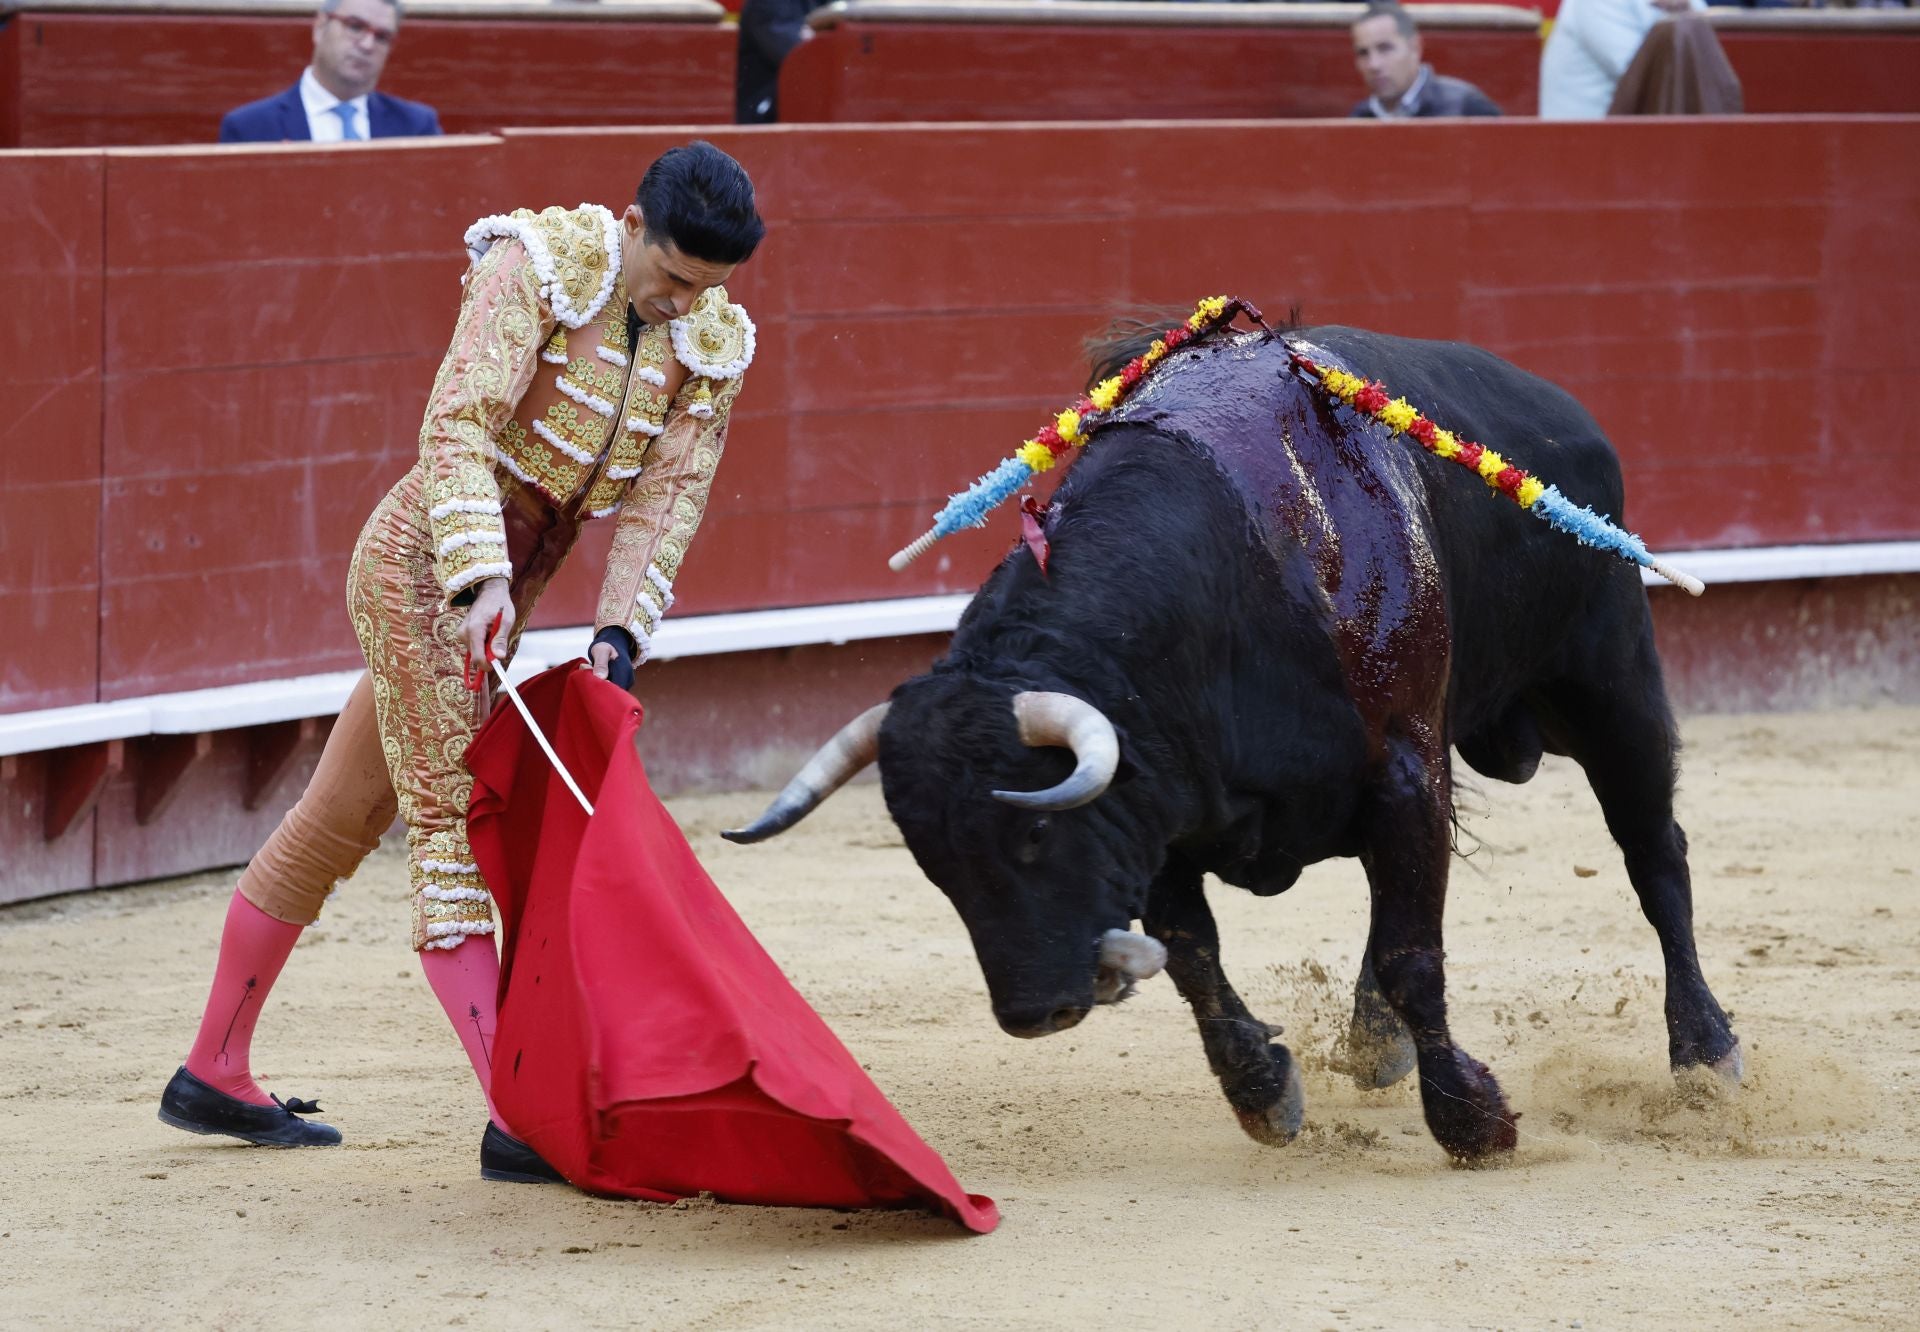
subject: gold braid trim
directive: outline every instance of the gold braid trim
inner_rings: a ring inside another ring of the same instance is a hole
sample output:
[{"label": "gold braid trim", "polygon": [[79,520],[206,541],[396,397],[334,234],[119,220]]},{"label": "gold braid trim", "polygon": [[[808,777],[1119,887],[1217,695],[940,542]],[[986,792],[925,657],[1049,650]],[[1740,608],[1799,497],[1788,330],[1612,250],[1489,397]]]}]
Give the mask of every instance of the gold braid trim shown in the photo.
[{"label": "gold braid trim", "polygon": [[470,935],[494,933],[491,899],[472,856],[463,825],[435,831],[412,848],[408,873],[414,893],[412,944],[415,950],[456,948]]},{"label": "gold braid trim", "polygon": [[738,376],[725,380],[710,398],[711,416],[696,416],[689,410],[702,382],[690,375],[671,408],[664,433],[655,440],[644,470],[620,511],[596,614],[595,630],[616,625],[627,629],[635,638],[638,662],[648,657],[651,637],[673,599],[671,589],[704,513],[724,446],[732,405],[743,382]]},{"label": "gold braid trim", "polygon": [[553,323],[542,309],[528,252],[518,244],[493,245],[470,270],[454,335],[432,387],[420,437],[435,575],[447,598],[485,578],[511,575],[492,460],[494,442],[538,368],[538,351]]},{"label": "gold braid trim", "polygon": [[676,358],[694,375],[712,379],[736,379],[742,376],[756,354],[756,329],[743,307],[730,303],[725,288],[716,286],[703,293],[685,317],[670,322],[672,341]]},{"label": "gold braid trim", "polygon": [[526,209],[480,218],[464,235],[470,253],[478,260],[499,240],[517,240],[529,256],[540,293],[559,322],[576,330],[594,319],[608,301],[618,272],[619,222],[607,208],[585,203],[575,209],[552,207],[536,212]]}]

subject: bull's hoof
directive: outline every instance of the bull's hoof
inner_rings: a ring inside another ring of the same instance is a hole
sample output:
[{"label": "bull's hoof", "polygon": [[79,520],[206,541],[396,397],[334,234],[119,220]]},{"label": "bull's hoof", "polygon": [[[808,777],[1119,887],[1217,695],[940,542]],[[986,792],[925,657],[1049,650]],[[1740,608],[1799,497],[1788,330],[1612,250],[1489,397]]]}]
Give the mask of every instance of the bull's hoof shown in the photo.
[{"label": "bull's hoof", "polygon": [[1697,1082],[1703,1077],[1716,1078],[1729,1087],[1738,1086],[1744,1078],[1744,1053],[1737,1036],[1727,1033],[1724,1048],[1716,1057],[1702,1052],[1698,1057],[1673,1060],[1672,1068],[1676,1078],[1688,1083]]},{"label": "bull's hoof", "polygon": [[1268,1053],[1278,1073],[1284,1066],[1284,1078],[1278,1097],[1259,1107],[1250,1107],[1235,1101],[1234,1109],[1243,1130],[1255,1141],[1268,1146],[1288,1145],[1298,1134],[1303,1124],[1305,1103],[1304,1087],[1296,1065],[1285,1047],[1271,1046]]},{"label": "bull's hoof", "polygon": [[1741,1083],[1744,1071],[1743,1049],[1736,1041],[1726,1052],[1713,1061],[1674,1066],[1672,1071],[1677,1091],[1688,1102],[1702,1107],[1719,1102],[1736,1093]]},{"label": "bull's hoof", "polygon": [[1404,1079],[1417,1065],[1417,1050],[1411,1035],[1404,1024],[1396,1022],[1388,1031],[1373,1023],[1364,1025],[1356,1022],[1349,1033],[1347,1068],[1356,1085],[1364,1089],[1384,1089]]},{"label": "bull's hoof", "polygon": [[1517,1113],[1511,1110],[1498,1083],[1488,1069],[1456,1046],[1421,1063],[1421,1087],[1423,1107],[1430,1131],[1445,1151],[1457,1161],[1473,1165],[1514,1150],[1517,1145]]},{"label": "bull's hoof", "polygon": [[1347,1045],[1347,1069],[1357,1085],[1365,1089],[1383,1089],[1403,1079],[1417,1064],[1417,1051],[1409,1028],[1381,993],[1370,958],[1365,958],[1356,984]]}]

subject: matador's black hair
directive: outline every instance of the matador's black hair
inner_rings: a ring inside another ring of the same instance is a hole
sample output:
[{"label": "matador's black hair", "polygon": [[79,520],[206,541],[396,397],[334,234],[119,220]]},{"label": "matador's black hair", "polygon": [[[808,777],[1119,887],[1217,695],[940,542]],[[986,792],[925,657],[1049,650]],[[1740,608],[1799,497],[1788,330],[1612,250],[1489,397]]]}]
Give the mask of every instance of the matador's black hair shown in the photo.
[{"label": "matador's black hair", "polygon": [[698,141],[667,151],[647,169],[636,192],[636,202],[644,216],[647,240],[655,243],[668,241],[685,256],[710,263],[733,265],[748,259],[765,235],[765,226],[757,211],[752,182],[738,162],[708,142]]}]

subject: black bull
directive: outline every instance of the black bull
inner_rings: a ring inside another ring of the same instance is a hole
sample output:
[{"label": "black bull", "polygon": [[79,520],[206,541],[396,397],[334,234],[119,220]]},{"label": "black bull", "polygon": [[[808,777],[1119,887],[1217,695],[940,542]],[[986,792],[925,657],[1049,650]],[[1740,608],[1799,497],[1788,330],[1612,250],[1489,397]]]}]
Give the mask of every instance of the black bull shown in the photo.
[{"label": "black bull", "polygon": [[[1247,1009],[1224,974],[1203,873],[1264,896],[1289,888],[1308,863],[1358,856],[1370,882],[1371,926],[1355,1000],[1352,1073],[1364,1085],[1387,1085],[1417,1061],[1425,1116],[1438,1143],[1463,1160],[1513,1148],[1514,1118],[1493,1075],[1451,1039],[1444,996],[1442,926],[1452,824],[1450,745],[1482,775],[1522,783],[1548,750],[1581,763],[1664,953],[1670,1062],[1739,1076],[1739,1044],[1697,965],[1685,837],[1672,815],[1677,740],[1637,569],[1552,530],[1472,475],[1330,402],[1293,372],[1280,339],[1226,334],[1171,356],[1100,431],[1056,491],[1047,571],[1023,545],[1003,560],[968,607],[946,656],[840,734],[740,840],[756,840],[788,826],[877,753],[887,805],[921,868],[952,900],[972,938],[999,1022],[1017,1036],[1057,1032],[1124,988],[1127,950],[1108,950],[1135,918],[1166,948],[1166,967],[1195,1014],[1210,1064],[1247,1132],[1261,1141],[1287,1141],[1302,1122],[1301,1085],[1290,1054]],[[1623,515],[1617,457],[1590,415],[1566,393],[1478,348],[1324,326],[1290,336],[1307,355],[1380,381],[1464,439],[1478,440],[1604,514]]]}]

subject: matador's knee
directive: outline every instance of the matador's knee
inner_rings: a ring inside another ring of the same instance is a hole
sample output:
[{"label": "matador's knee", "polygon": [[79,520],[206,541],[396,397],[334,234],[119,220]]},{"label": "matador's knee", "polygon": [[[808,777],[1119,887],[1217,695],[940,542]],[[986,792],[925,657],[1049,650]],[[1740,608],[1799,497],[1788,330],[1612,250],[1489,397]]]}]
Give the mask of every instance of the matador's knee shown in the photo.
[{"label": "matador's knee", "polygon": [[492,935],[494,927],[490,896],[482,881],[462,827],[442,828],[417,836],[410,830],[409,865],[413,896],[413,946],[416,950],[453,949],[472,935]]},{"label": "matador's knee", "polygon": [[303,799],[292,808],[243,872],[238,887],[241,895],[267,915],[302,927],[314,923],[335,884],[353,874],[378,843],[397,815],[397,805],[390,793],[348,826],[337,824],[326,816],[335,809],[329,802]]}]

